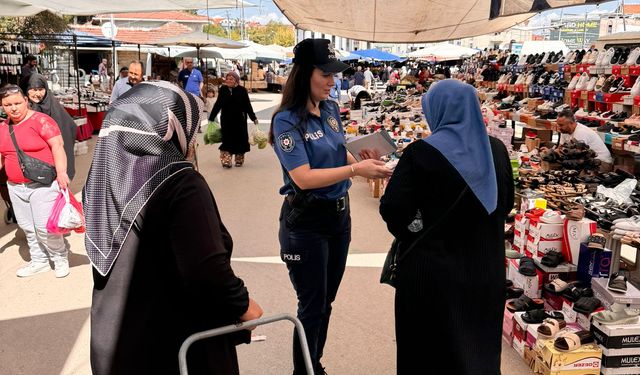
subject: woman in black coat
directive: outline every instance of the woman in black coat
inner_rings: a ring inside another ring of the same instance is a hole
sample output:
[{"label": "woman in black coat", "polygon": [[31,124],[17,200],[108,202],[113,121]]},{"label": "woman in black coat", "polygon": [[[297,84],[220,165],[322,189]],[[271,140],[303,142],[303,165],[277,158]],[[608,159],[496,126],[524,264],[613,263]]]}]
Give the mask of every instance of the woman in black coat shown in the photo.
[{"label": "woman in black coat", "polygon": [[[506,149],[500,142],[487,136],[475,89],[471,86],[456,80],[444,80],[433,85],[422,98],[423,109],[433,134],[429,137],[413,143],[404,151],[381,200],[380,212],[390,231],[401,243],[400,254],[425,231],[429,231],[398,265],[395,303],[398,374],[414,374],[417,369],[431,368],[430,364],[446,359],[446,372],[454,374],[500,374],[502,313],[504,308],[504,221],[513,204],[514,193],[511,167]],[[434,342],[430,346],[416,345],[416,337],[429,339]]]},{"label": "woman in black coat", "polygon": [[[105,117],[83,195],[86,224],[85,246],[93,267],[94,285],[91,310],[91,366],[93,375],[164,374],[178,374],[178,351],[184,340],[193,333],[260,317],[262,310],[249,296],[242,280],[235,275],[230,264],[233,242],[221,220],[214,198],[205,180],[193,167],[187,156],[192,153],[203,107],[200,100],[165,81],[139,83],[127,93],[128,100],[111,106]],[[187,361],[190,374],[239,374],[235,345],[251,341],[247,330],[236,334],[216,337],[196,342],[188,352]]]},{"label": "woman in black coat", "polygon": [[229,72],[226,76],[225,86],[221,87],[218,93],[218,97],[216,102],[209,117],[209,121],[213,121],[221,110],[221,119],[222,143],[219,148],[221,163],[224,168],[232,168],[232,155],[235,155],[235,167],[241,167],[244,162],[244,154],[250,151],[248,138],[247,119],[247,114],[257,127],[258,121],[251,104],[247,90],[243,87],[239,86],[240,78],[238,74],[234,72]]}]

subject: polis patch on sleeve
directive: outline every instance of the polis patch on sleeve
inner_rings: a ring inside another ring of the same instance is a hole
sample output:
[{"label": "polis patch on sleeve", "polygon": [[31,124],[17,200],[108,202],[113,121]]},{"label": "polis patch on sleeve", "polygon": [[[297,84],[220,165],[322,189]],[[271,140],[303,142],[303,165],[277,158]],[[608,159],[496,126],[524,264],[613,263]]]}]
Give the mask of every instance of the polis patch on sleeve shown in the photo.
[{"label": "polis patch on sleeve", "polygon": [[278,146],[285,152],[290,152],[294,149],[295,145],[295,142],[290,132],[287,132],[280,134],[277,139],[278,141]]},{"label": "polis patch on sleeve", "polygon": [[339,126],[338,121],[332,116],[330,116],[327,118],[327,122],[329,125],[335,132],[339,132]]}]

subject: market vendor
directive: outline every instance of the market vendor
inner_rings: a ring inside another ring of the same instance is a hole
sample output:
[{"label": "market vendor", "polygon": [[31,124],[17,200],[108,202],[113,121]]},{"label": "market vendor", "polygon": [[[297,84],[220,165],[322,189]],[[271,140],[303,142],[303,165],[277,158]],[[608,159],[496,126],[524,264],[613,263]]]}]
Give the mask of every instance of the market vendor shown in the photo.
[{"label": "market vendor", "polygon": [[349,88],[348,93],[352,109],[357,110],[361,108],[361,101],[364,99],[371,100],[371,96],[364,86],[359,85],[354,85],[350,90]]},{"label": "market vendor", "polygon": [[560,147],[567,142],[574,140],[583,142],[591,148],[596,154],[596,158],[601,161],[600,172],[606,172],[612,169],[613,159],[610,152],[604,143],[602,139],[598,136],[596,132],[584,125],[576,122],[573,112],[569,108],[559,113],[557,119],[558,130],[561,134],[560,141]]}]

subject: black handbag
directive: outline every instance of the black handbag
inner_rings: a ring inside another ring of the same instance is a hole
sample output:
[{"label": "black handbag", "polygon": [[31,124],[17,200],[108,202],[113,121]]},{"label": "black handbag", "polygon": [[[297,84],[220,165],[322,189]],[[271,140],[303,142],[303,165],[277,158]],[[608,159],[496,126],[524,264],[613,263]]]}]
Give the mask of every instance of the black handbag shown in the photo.
[{"label": "black handbag", "polygon": [[458,204],[465,193],[468,189],[468,186],[465,187],[456,200],[440,218],[432,225],[421,233],[411,244],[408,248],[401,253],[400,250],[401,242],[396,239],[393,240],[391,247],[385,259],[380,278],[380,283],[387,284],[395,288],[397,276],[398,266],[402,260],[406,257],[423,238],[444,221]]},{"label": "black handbag", "polygon": [[40,183],[44,185],[51,185],[56,179],[57,175],[55,167],[39,159],[29,156],[20,149],[18,145],[14,134],[13,125],[9,124],[9,132],[18,156],[20,167],[24,176],[31,181]]}]

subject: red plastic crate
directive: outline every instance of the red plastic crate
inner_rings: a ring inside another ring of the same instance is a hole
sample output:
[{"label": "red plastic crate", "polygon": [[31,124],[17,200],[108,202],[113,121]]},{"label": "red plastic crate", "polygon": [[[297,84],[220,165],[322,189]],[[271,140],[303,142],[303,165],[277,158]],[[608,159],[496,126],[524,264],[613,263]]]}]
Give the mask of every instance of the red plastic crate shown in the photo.
[{"label": "red plastic crate", "polygon": [[621,101],[623,96],[628,95],[625,93],[607,93],[603,94],[603,101],[606,103],[612,103],[619,102]]},{"label": "red plastic crate", "polygon": [[629,66],[629,71],[630,75],[640,75],[640,65]]},{"label": "red plastic crate", "polygon": [[571,65],[564,65],[563,69],[565,73],[570,73],[571,71]]},{"label": "red plastic crate", "polygon": [[581,93],[581,91],[579,90],[575,90],[571,92],[571,98],[574,99],[580,99]]},{"label": "red plastic crate", "polygon": [[640,105],[640,96],[635,96],[634,99],[634,105]]},{"label": "red plastic crate", "polygon": [[591,91],[589,92],[588,93],[588,101],[595,101],[595,91]]}]

